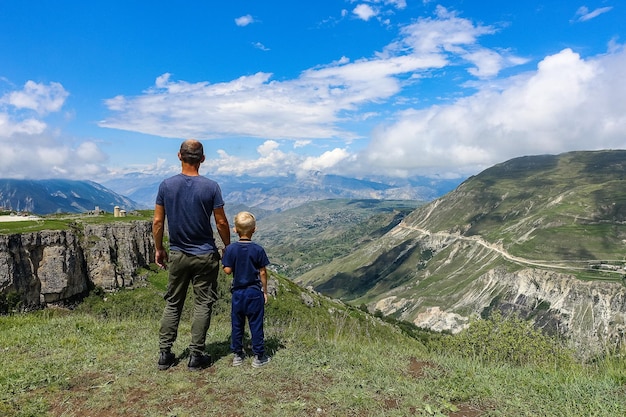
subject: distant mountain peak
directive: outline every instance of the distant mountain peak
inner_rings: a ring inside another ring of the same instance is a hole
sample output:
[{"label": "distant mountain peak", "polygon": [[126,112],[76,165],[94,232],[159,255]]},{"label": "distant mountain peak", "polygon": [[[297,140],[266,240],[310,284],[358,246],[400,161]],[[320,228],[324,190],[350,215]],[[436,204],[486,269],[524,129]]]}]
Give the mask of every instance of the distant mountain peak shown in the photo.
[{"label": "distant mountain peak", "polygon": [[94,210],[97,206],[102,210],[113,212],[114,207],[118,206],[128,210],[134,210],[140,208],[138,204],[129,198],[121,195],[93,181],[84,181],[60,179],[27,180],[13,179],[0,179],[0,207],[7,210],[32,213],[41,215],[57,213],[79,213]]}]

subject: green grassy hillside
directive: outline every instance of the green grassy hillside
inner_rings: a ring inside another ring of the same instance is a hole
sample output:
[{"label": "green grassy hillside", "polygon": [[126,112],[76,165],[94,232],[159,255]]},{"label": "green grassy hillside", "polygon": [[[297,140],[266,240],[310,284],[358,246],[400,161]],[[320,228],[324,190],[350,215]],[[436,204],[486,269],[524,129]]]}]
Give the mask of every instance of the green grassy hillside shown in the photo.
[{"label": "green grassy hillside", "polygon": [[519,323],[496,322],[492,325],[471,327],[467,333],[450,338],[422,333],[404,323],[399,326],[327,298],[306,291],[286,279],[272,274],[270,279],[276,291],[266,308],[266,342],[273,361],[262,369],[251,368],[249,359],[242,367],[232,368],[229,352],[228,279],[220,277],[221,298],[216,307],[206,347],[214,360],[213,366],[201,372],[189,372],[186,367],[190,312],[187,304],[174,350],[181,362],[165,372],[156,370],[158,323],[163,306],[162,294],[166,285],[165,272],[147,272],[145,287],[110,294],[94,293],[74,310],[52,309],[0,318],[0,415],[7,417],[46,416],[138,416],[426,416],[613,416],[626,414],[625,369],[621,360],[605,358],[590,365],[577,364],[557,343],[536,334]]},{"label": "green grassy hillside", "polygon": [[490,168],[464,182],[456,190],[439,199],[436,209],[426,215],[429,208],[417,211],[407,218],[406,222],[434,231],[450,231],[459,232],[467,236],[478,235],[490,242],[499,243],[512,254],[530,259],[553,260],[624,260],[626,229],[626,151],[599,151],[595,152],[575,152],[559,155],[549,155],[517,158]]},{"label": "green grassy hillside", "polygon": [[[370,309],[379,308],[385,313],[406,320],[414,320],[430,306],[467,316],[476,313],[482,314],[500,302],[531,316],[539,313],[516,301],[517,294],[502,286],[486,296],[493,298],[484,305],[470,305],[463,300],[472,290],[474,295],[481,290],[475,281],[490,271],[498,271],[501,276],[531,269],[538,269],[575,277],[585,281],[611,282],[620,285],[624,282],[626,256],[626,151],[596,151],[518,158],[492,167],[467,180],[455,190],[428,204],[421,206],[405,217],[400,224],[378,239],[360,246],[346,256],[331,260],[295,278],[295,282],[357,305],[367,303]],[[550,319],[558,320],[569,313],[554,310]],[[536,300],[536,305],[544,307],[541,300]]]},{"label": "green grassy hillside", "polygon": [[407,215],[423,203],[409,200],[359,200],[338,199],[310,202],[295,208],[261,218],[258,223],[255,239],[267,248],[274,270],[291,278],[296,277],[309,270],[352,252],[358,247],[375,241],[396,225]]}]

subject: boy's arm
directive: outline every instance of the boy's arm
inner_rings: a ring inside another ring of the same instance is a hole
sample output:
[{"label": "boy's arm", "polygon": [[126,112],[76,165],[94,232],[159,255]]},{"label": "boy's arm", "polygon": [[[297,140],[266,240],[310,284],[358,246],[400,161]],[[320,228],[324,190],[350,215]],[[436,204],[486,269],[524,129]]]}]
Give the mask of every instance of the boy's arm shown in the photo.
[{"label": "boy's arm", "polygon": [[221,261],[222,261],[223,271],[228,275],[229,275],[233,272],[232,263],[229,249],[228,248],[224,248]]},{"label": "boy's arm", "polygon": [[267,291],[267,272],[265,267],[261,267],[259,270],[260,279],[261,281],[263,290],[264,298],[265,303],[267,303],[268,298]]}]

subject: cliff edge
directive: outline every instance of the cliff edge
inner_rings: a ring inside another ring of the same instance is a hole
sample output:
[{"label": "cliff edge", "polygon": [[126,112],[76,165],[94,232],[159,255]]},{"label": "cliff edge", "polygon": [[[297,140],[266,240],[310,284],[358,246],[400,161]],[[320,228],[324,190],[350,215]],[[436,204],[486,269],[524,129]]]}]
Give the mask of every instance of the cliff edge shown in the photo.
[{"label": "cliff edge", "polygon": [[152,224],[148,221],[130,221],[101,224],[74,224],[67,230],[41,231],[29,233],[0,235],[0,294],[17,296],[23,309],[39,308],[49,303],[56,302],[86,293],[93,285],[108,290],[134,286],[137,269],[148,265],[154,261],[154,247],[151,230]]}]

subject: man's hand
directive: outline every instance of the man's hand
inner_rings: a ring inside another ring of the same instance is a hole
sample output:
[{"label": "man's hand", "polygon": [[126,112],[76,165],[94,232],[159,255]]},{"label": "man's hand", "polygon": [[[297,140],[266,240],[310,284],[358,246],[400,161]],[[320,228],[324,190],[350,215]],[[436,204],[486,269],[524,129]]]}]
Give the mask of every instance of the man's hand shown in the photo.
[{"label": "man's hand", "polygon": [[166,263],[168,260],[168,255],[165,249],[157,249],[155,253],[155,263],[162,269],[167,269],[167,267]]}]

